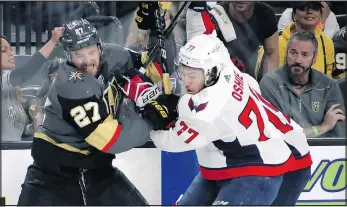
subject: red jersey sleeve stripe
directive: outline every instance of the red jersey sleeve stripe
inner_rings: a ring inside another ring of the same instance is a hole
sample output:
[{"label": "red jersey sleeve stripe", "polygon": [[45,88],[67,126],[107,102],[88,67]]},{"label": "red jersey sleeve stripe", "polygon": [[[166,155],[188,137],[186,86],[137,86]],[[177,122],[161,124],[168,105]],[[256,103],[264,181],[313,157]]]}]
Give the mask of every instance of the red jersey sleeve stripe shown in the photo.
[{"label": "red jersey sleeve stripe", "polygon": [[210,15],[208,11],[205,11],[201,12],[201,15],[205,29],[204,35],[205,34],[211,34],[215,28],[214,24],[212,23]]},{"label": "red jersey sleeve stripe", "polygon": [[114,134],[113,135],[111,139],[105,146],[101,151],[106,152],[110,149],[112,145],[116,142],[118,138],[121,133],[121,129],[122,130],[120,125],[118,124]]}]

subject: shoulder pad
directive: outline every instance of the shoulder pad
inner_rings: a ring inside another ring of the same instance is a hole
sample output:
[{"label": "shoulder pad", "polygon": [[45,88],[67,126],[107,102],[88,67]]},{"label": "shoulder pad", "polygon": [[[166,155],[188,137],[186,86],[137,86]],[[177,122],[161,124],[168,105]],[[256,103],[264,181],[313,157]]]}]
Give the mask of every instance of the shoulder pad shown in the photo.
[{"label": "shoulder pad", "polygon": [[38,98],[43,98],[47,94],[52,83],[50,75],[57,71],[62,67],[61,65],[66,63],[66,59],[60,58],[55,58],[50,60],[49,60],[44,64],[40,70],[41,74],[41,87],[38,93],[37,94]]},{"label": "shoulder pad", "polygon": [[118,70],[126,70],[128,67],[129,61],[131,61],[129,51],[122,47],[118,45],[109,43],[104,45],[102,56],[102,62],[104,69],[102,70],[106,69],[109,75],[110,74],[111,74]]}]

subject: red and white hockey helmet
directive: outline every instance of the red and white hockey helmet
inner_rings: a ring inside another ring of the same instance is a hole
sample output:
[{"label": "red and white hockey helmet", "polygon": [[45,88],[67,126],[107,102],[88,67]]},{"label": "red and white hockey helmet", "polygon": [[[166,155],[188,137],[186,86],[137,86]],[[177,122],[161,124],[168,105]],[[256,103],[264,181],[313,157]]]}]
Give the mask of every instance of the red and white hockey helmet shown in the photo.
[{"label": "red and white hockey helmet", "polygon": [[211,34],[204,34],[196,36],[186,43],[186,45],[181,48],[179,54],[179,59],[180,63],[188,67],[200,69],[204,70],[205,78],[205,85],[207,86],[211,85],[215,81],[211,80],[219,76],[224,64],[230,61],[230,55],[227,49],[219,38],[217,38],[215,31]]}]

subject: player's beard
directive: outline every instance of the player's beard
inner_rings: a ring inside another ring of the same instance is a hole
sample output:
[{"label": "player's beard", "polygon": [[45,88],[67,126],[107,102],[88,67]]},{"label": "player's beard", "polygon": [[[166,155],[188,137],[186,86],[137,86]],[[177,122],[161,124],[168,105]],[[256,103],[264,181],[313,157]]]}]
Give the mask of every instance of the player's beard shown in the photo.
[{"label": "player's beard", "polygon": [[289,79],[292,84],[296,86],[305,86],[308,84],[309,80],[309,75],[308,73],[311,69],[312,64],[310,64],[310,67],[306,68],[301,65],[296,63],[291,65],[287,63],[286,64],[286,68]]}]

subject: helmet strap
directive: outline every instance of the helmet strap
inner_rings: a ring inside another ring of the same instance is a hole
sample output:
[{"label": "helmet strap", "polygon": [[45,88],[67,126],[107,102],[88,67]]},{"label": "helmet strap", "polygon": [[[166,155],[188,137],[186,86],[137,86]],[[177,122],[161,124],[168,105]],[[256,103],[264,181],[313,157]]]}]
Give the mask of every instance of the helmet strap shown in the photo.
[{"label": "helmet strap", "polygon": [[204,77],[208,79],[205,80],[205,82],[206,87],[208,87],[213,85],[218,81],[219,77],[217,66],[216,66],[212,68],[210,73],[207,77],[207,75]]}]

